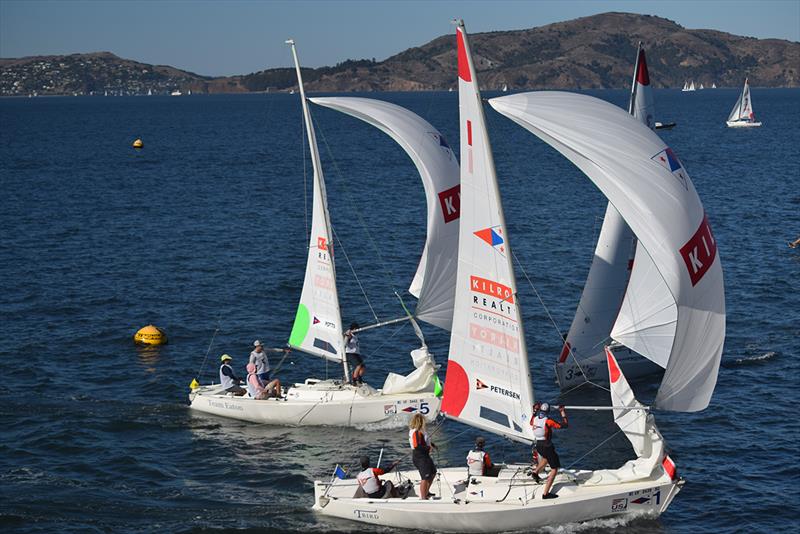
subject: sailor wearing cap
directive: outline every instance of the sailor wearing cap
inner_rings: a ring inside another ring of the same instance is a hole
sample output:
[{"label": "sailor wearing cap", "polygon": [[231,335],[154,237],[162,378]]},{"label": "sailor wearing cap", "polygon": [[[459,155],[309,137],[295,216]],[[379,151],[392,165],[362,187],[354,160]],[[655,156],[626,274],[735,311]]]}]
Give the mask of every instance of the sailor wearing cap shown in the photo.
[{"label": "sailor wearing cap", "polygon": [[468,453],[467,458],[468,474],[471,476],[498,476],[500,470],[499,466],[495,466],[490,459],[489,453],[484,450],[485,444],[485,439],[479,435],[475,442],[475,447]]},{"label": "sailor wearing cap", "polygon": [[227,354],[223,354],[220,359],[221,363],[219,373],[220,383],[227,393],[232,393],[237,396],[243,396],[247,391],[239,385],[241,383],[241,379],[236,376],[230,364],[232,358]]},{"label": "sailor wearing cap", "polygon": [[263,386],[270,382],[270,364],[266,353],[263,348],[262,343],[257,339],[253,344],[254,348],[249,357],[249,363],[256,365],[256,375]]}]

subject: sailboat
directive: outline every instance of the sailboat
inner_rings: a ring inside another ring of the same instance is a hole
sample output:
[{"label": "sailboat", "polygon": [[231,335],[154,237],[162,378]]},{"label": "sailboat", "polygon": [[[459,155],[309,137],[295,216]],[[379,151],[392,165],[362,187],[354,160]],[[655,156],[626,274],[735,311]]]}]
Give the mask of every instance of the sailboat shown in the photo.
[{"label": "sailboat", "polygon": [[[669,149],[649,128],[611,104],[585,95],[556,92],[537,92],[504,96],[488,100],[494,109],[525,127],[576,164],[619,208],[679,300],[681,311],[665,376],[653,407],[683,412],[705,409],[715,386],[724,336],[724,297],[721,266],[702,205],[692,201],[694,189],[687,176],[680,178],[657,158]],[[447,418],[527,444],[534,442],[530,421],[534,397],[510,246],[475,70],[462,21],[457,21],[462,197],[456,297],[442,409]],[[331,481],[315,481],[315,513],[383,526],[455,532],[493,532],[523,530],[625,514],[663,514],[683,485],[648,407],[638,402],[612,352],[606,352],[613,420],[632,445],[636,458],[617,468],[591,470],[561,469],[553,487],[560,499],[542,500],[542,487],[526,473],[527,465],[502,465],[498,477],[468,476],[466,467],[440,468],[431,487],[437,495],[424,501],[413,493],[405,499],[356,498],[357,480],[332,477]],[[380,476],[397,483],[420,482],[416,470]],[[687,255],[702,263],[686,262]],[[596,136],[598,126],[606,135]]]},{"label": "sailboat", "polygon": [[704,90],[704,86],[702,82],[701,82],[698,89],[700,90]]},{"label": "sailboat", "polygon": [[681,90],[682,92],[686,92],[690,90],[689,89],[688,82],[686,81],[685,80],[683,88]]},{"label": "sailboat", "polygon": [[[384,102],[360,98],[315,99],[317,103],[356,116],[389,134],[410,155],[420,174],[426,193],[428,212],[427,238],[420,261],[409,291],[418,301],[414,314],[361,328],[363,330],[409,320],[421,342],[421,347],[410,352],[415,370],[406,376],[390,373],[381,389],[375,389],[368,385],[354,386],[341,380],[309,378],[288,388],[281,397],[263,400],[231,396],[219,385],[195,387],[190,394],[191,409],[244,420],[269,424],[352,426],[406,419],[417,412],[432,420],[438,415],[440,400],[436,393],[436,366],[416,319],[449,330],[452,320],[456,266],[455,255],[458,239],[459,211],[459,171],[456,159],[443,137],[433,126],[404,108]],[[336,281],[333,238],[323,172],[294,42],[290,40],[296,71],[314,173],[313,214],[304,284],[288,345],[295,349],[342,365],[344,378],[350,375],[345,356],[341,316]]]},{"label": "sailboat", "polygon": [[508,85],[504,83],[502,88],[501,91],[503,92],[507,92],[508,90]]},{"label": "sailboat", "polygon": [[689,87],[688,91],[695,91],[696,89],[695,85],[693,80],[692,80]]},{"label": "sailboat", "polygon": [[[642,301],[642,295],[658,296],[658,302],[664,303],[660,311],[670,307],[668,293],[658,277],[639,279],[642,273],[656,273],[650,257],[643,251],[637,249],[635,236],[610,201],[607,207],[588,276],[572,322],[555,366],[556,378],[561,390],[571,389],[588,382],[599,384],[609,383],[604,346],[617,335],[623,335],[643,324],[641,320],[654,314],[652,309],[638,310],[649,303]],[[629,103],[629,113],[651,129],[659,129],[659,123],[654,121],[655,108],[644,48],[640,42],[637,53]],[[629,378],[635,378],[659,372],[664,366],[653,360],[646,351],[644,357],[622,343],[613,344],[617,359]],[[675,315],[665,313],[659,317],[672,323]],[[675,127],[673,122],[667,128]]]},{"label": "sailboat", "polygon": [[762,123],[756,121],[753,109],[752,104],[748,79],[746,79],[744,85],[743,90],[739,97],[728,118],[726,123],[728,127],[734,128],[753,127],[760,127]]},{"label": "sailboat", "polygon": [[712,82],[712,86],[711,87],[712,89],[716,89],[717,87],[715,83],[716,82]]}]

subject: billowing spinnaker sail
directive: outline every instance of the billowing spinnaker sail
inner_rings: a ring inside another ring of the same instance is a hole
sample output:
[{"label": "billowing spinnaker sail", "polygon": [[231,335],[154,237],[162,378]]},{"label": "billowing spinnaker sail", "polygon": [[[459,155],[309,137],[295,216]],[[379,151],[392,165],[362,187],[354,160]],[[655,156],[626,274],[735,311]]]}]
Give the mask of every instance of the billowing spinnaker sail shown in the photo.
[{"label": "billowing spinnaker sail", "polygon": [[[643,124],[613,105],[589,96],[560,92],[520,93],[493,99],[489,102],[495,109],[518,123],[555,148],[582,170],[600,189],[626,221],[652,260],[677,306],[677,321],[664,376],[655,403],[657,407],[668,410],[693,411],[704,409],[709,403],[716,381],[725,334],[725,307],[722,269],[714,238],[701,202],[686,171],[672,150],[653,132]],[[651,329],[646,328],[634,334],[646,339]],[[462,203],[462,225],[465,209]]]},{"label": "billowing spinnaker sail", "polygon": [[328,211],[325,184],[314,130],[309,111],[294,44],[292,42],[292,49],[295,61],[301,100],[313,168],[313,198],[312,221],[306,269],[303,288],[289,342],[291,346],[299,350],[335,361],[341,361],[343,353],[343,336],[333,253],[333,239]]},{"label": "billowing spinnaker sail", "polygon": [[358,118],[378,128],[394,139],[409,155],[417,168],[423,183],[427,200],[427,239],[417,270],[409,291],[419,299],[414,317],[449,331],[452,321],[457,262],[459,207],[459,166],[454,154],[442,134],[425,120],[408,110],[392,103],[371,99],[350,97],[310,98],[316,104],[332,108]]},{"label": "billowing spinnaker sail", "polygon": [[463,24],[459,22],[457,30],[461,156],[461,211],[455,305],[446,379],[441,410],[450,417],[474,426],[517,440],[531,442],[534,437],[529,423],[533,398],[524,332],[518,307],[518,298],[508,239],[482,104]]}]

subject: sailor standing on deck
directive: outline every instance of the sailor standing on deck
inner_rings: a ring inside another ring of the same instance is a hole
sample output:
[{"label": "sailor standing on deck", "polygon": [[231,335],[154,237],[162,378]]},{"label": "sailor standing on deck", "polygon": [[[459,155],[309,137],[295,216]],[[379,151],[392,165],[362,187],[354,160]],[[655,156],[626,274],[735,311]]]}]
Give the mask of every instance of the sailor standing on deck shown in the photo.
[{"label": "sailor standing on deck", "polygon": [[560,466],[560,460],[551,441],[552,429],[557,429],[568,428],[568,422],[565,410],[563,406],[559,407],[561,418],[561,423],[557,422],[547,416],[550,408],[548,403],[542,403],[538,411],[531,421],[533,428],[534,437],[536,440],[536,450],[539,456],[539,460],[538,465],[532,470],[532,476],[536,482],[541,482],[538,474],[548,463],[551,469],[547,478],[542,497],[544,499],[550,499],[559,497],[554,493],[549,493]]}]

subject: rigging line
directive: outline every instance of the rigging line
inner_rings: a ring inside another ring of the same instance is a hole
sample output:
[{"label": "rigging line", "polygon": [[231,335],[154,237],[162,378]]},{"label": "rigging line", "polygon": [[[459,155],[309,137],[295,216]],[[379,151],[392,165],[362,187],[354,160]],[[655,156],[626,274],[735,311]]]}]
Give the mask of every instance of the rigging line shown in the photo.
[{"label": "rigging line", "polygon": [[304,214],[304,225],[307,238],[306,241],[307,248],[310,247],[310,230],[308,222],[308,184],[306,150],[305,120],[301,110],[301,127],[302,149],[303,170]]},{"label": "rigging line", "polygon": [[[534,285],[521,262],[515,252],[512,249],[512,255],[517,264],[534,292],[556,331],[560,342],[565,344],[566,342],[561,332],[552,315],[543,300],[540,294]],[[589,380],[574,352],[571,347],[569,347],[569,352],[575,362],[575,363],[588,383],[604,389],[603,387]]]},{"label": "rigging line", "polygon": [[[633,424],[637,422],[637,419],[633,419],[633,420],[623,427],[621,427],[615,432],[607,438],[602,441],[596,446],[594,447],[574,461],[567,466],[566,469],[570,469],[574,465],[615,437],[618,433],[624,432],[624,429]],[[618,424],[614,418],[615,424]]]},{"label": "rigging line", "polygon": [[317,129],[320,133],[333,166],[336,173],[339,178],[339,183],[341,183],[347,194],[346,196],[350,202],[351,207],[356,214],[363,231],[367,236],[369,242],[391,286],[393,291],[396,290],[393,283],[394,273],[387,265],[382,256],[376,242],[369,231],[369,227],[366,223],[363,214],[356,203],[351,200],[352,197],[348,183],[344,178],[344,174],[339,167],[338,162],[333,153],[327,140],[324,130],[319,123],[316,123]]},{"label": "rigging line", "polygon": [[214,340],[221,327],[220,324],[220,315],[218,315],[217,320],[217,327],[214,331],[211,338],[210,342],[203,360],[199,369],[197,373],[197,378],[200,378],[201,373],[205,366],[208,356],[213,345]]},{"label": "rigging line", "polygon": [[376,322],[381,322],[377,315],[357,274],[354,267],[350,261],[342,241],[341,240],[332,225],[331,227],[332,231],[338,247],[340,247],[348,265],[355,279]]},{"label": "rigging line", "polygon": [[395,337],[405,326],[409,324],[408,322],[404,322],[386,339],[376,348],[372,350],[369,354],[365,355],[368,357],[371,357],[381,349],[385,345]]}]

